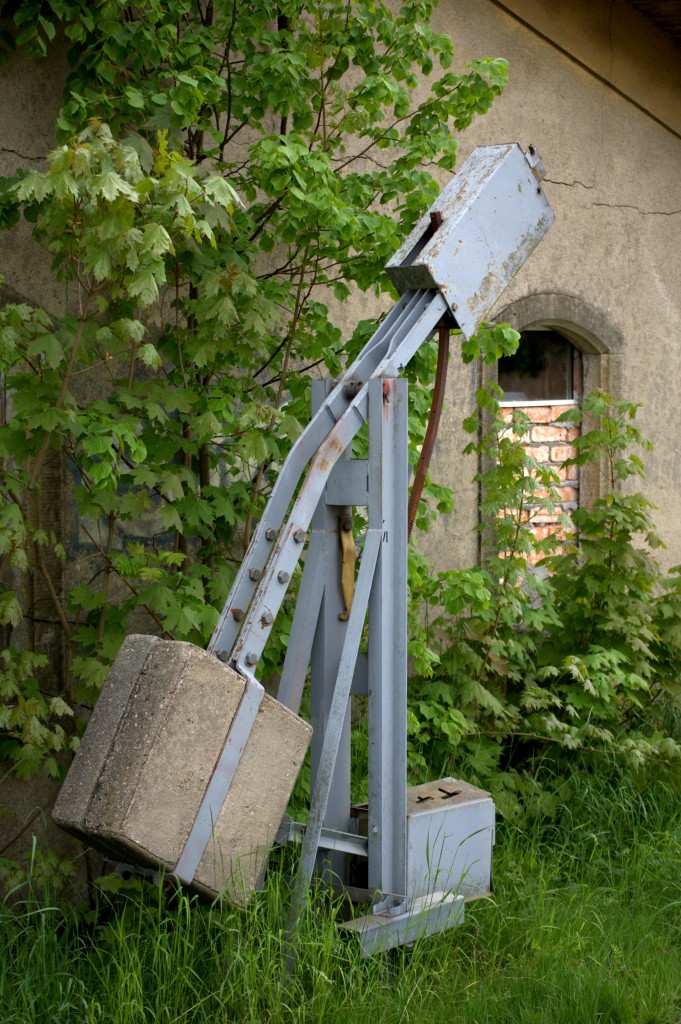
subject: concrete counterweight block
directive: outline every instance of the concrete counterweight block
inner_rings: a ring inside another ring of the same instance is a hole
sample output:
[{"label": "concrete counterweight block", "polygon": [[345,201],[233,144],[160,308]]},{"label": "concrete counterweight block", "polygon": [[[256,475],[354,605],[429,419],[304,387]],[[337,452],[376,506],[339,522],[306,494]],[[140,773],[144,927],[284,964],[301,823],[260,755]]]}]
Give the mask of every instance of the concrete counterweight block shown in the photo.
[{"label": "concrete counterweight block", "polygon": [[[173,870],[181,854],[246,687],[245,679],[208,653],[187,643],[140,635],[127,637],[108,677],[55,806],[53,817],[59,826],[116,859]],[[266,694],[258,711],[224,803],[212,825],[210,838],[191,883],[194,888],[208,895],[226,894],[236,904],[245,905],[255,888],[276,833],[309,744],[312,727]]]}]

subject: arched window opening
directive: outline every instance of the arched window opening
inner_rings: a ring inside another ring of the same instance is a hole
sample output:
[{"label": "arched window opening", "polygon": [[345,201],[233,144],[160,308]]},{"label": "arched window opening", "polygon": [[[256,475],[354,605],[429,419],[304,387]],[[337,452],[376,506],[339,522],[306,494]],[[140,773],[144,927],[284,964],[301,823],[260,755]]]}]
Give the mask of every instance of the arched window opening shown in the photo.
[{"label": "arched window opening", "polygon": [[[583,387],[582,352],[558,331],[547,328],[523,330],[516,354],[498,360],[498,382],[504,393],[504,418],[510,423],[515,409],[523,409],[529,420],[528,433],[522,438],[525,451],[540,463],[552,469],[556,475],[554,490],[557,500],[551,512],[539,506],[529,509],[531,526],[538,539],[544,539],[552,535],[561,542],[566,538],[559,516],[575,510],[579,506],[580,492],[579,471],[575,465],[565,465],[565,461],[575,457],[574,441],[579,435],[579,427],[564,416],[580,404]],[[531,563],[540,556],[530,556]]]},{"label": "arched window opening", "polygon": [[[599,389],[620,396],[622,389],[624,335],[604,311],[576,295],[558,292],[538,291],[522,297],[493,311],[492,319],[498,323],[507,323],[522,334],[517,358],[524,359],[523,352],[528,341],[531,348],[547,335],[558,343],[552,354],[547,354],[547,363],[568,368],[563,358],[555,358],[558,352],[572,353],[572,384],[565,380],[566,388],[551,385],[551,375],[544,370],[537,376],[523,372],[523,381],[511,378],[509,371],[513,370],[513,360],[502,359],[499,364],[482,371],[488,380],[498,380],[506,395],[501,403],[509,420],[514,408],[524,408],[533,427],[548,429],[535,431],[533,443],[549,449],[549,455],[564,454],[554,450],[562,444],[555,439],[556,416],[581,403],[582,396]],[[599,465],[584,466],[573,478],[564,481],[566,510],[579,504],[589,504],[601,495],[602,477]],[[574,425],[568,432],[567,444],[572,445],[578,429]],[[514,393],[538,396],[516,399],[511,397]],[[542,435],[553,439],[545,445],[538,440]]]},{"label": "arched window opening", "polygon": [[499,359],[498,382],[504,392],[504,401],[516,404],[533,402],[580,401],[582,394],[582,353],[569,341],[555,330],[545,329],[523,331],[516,354]]}]

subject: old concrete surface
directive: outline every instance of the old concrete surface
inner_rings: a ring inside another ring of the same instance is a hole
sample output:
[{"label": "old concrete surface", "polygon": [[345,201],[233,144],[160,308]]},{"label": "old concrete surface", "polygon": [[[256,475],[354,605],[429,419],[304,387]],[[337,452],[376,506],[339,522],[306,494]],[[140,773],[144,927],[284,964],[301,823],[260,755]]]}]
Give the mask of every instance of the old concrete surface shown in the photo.
[{"label": "old concrete surface", "polygon": [[[19,167],[26,170],[44,169],[47,154],[56,146],[55,124],[62,102],[62,93],[67,72],[66,41],[51,46],[47,57],[41,61],[31,60],[24,51],[18,50],[0,68],[0,175],[12,176]],[[9,286],[30,303],[42,304],[52,313],[63,312],[67,303],[68,285],[55,281],[50,269],[51,257],[32,237],[32,225],[22,221],[9,231],[0,232],[0,274]],[[12,27],[0,23],[3,29]]]},{"label": "old concrete surface", "polygon": [[[126,640],[105,684],[79,750],[55,805],[54,820],[63,828],[117,858],[173,869],[180,855],[244,691],[243,677],[194,645],[134,635]],[[245,903],[253,892],[308,747],[311,727],[266,695],[193,883],[199,890],[215,896],[226,888],[234,902]]]},{"label": "old concrete surface", "polygon": [[[524,328],[523,308],[535,324],[550,324],[557,308],[572,307],[572,323],[558,323],[585,352],[601,351],[589,362],[592,381],[642,405],[638,422],[656,448],[646,459],[646,491],[659,507],[655,518],[668,547],[662,561],[669,565],[681,562],[681,527],[677,513],[681,475],[681,453],[670,425],[677,422],[681,388],[677,339],[681,333],[681,265],[678,236],[681,219],[681,141],[675,119],[681,109],[681,52],[642,16],[626,10],[636,21],[636,31],[622,31],[622,5],[588,0],[516,0],[503,4],[485,0],[444,0],[435,13],[435,26],[455,40],[457,69],[482,53],[508,59],[511,82],[488,114],[474,122],[461,138],[460,163],[476,145],[513,141],[537,146],[548,173],[543,187],[557,217],[554,225],[499,301],[491,317],[498,320],[515,307],[521,314],[513,326]],[[456,488],[456,512],[433,528],[423,545],[441,567],[472,564],[477,491],[470,467],[462,457],[460,424],[479,371],[463,368],[454,355],[450,367],[450,388],[433,470],[439,480]],[[605,81],[610,67],[620,69],[613,88]],[[638,69],[635,81],[626,77],[623,68]],[[518,21],[517,14],[536,24],[535,30]],[[541,316],[542,297],[546,297],[546,316]]]}]

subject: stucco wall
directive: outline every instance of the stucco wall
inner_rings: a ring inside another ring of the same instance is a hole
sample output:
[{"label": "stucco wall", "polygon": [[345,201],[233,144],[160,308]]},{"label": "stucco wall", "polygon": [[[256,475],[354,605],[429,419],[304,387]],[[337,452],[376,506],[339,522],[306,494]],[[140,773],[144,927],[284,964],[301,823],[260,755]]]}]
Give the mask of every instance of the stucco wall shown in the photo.
[{"label": "stucco wall", "polygon": [[[66,47],[58,44],[51,48],[47,57],[40,61],[30,60],[24,51],[18,50],[0,67],[0,175],[11,176],[20,167],[28,170],[44,167],[45,156],[55,147],[55,124],[62,101],[62,92],[67,70],[65,55]],[[55,283],[50,271],[50,257],[31,237],[31,225],[21,222],[9,232],[0,232],[0,275],[4,277],[9,294],[4,300],[17,295],[45,305],[52,313],[63,310],[66,299],[66,285]],[[3,29],[12,27],[0,23]]]},{"label": "stucco wall", "polygon": [[[489,113],[461,136],[460,162],[478,145],[514,141],[537,146],[547,169],[546,191],[557,217],[554,226],[497,305],[496,315],[520,328],[549,319],[589,351],[605,353],[590,361],[590,379],[643,404],[640,423],[656,447],[648,459],[648,490],[659,507],[658,523],[669,544],[668,563],[681,562],[681,526],[675,519],[681,466],[670,424],[674,423],[678,400],[676,337],[681,326],[681,271],[677,240],[681,214],[681,50],[666,36],[620,0],[441,0],[434,27],[453,36],[458,69],[481,54],[508,58],[511,84]],[[46,61],[30,63],[20,54],[0,68],[0,95],[10,100],[0,105],[0,173],[11,173],[17,165],[34,166],[54,143],[53,128],[67,66],[58,46]],[[447,408],[432,469],[439,479],[456,487],[456,511],[440,523],[426,543],[442,565],[468,565],[477,558],[475,465],[459,456],[466,441],[459,424],[471,407],[480,369],[464,368],[452,358]],[[63,286],[51,282],[47,257],[33,244],[25,225],[0,236],[0,269],[11,291],[40,301],[56,312],[68,300]],[[364,296],[342,318],[349,322],[372,311]]]},{"label": "stucco wall", "polygon": [[[681,562],[681,523],[676,514],[681,486],[681,457],[674,437],[680,397],[681,273],[678,239],[681,222],[681,51],[643,17],[622,4],[550,0],[510,0],[502,5],[491,0],[445,0],[436,13],[436,26],[454,37],[458,68],[480,53],[508,58],[510,84],[494,108],[461,137],[461,160],[477,145],[513,141],[537,146],[547,170],[545,189],[557,221],[498,303],[495,315],[520,328],[542,321],[541,310],[546,308],[546,322],[567,330],[586,351],[606,353],[591,360],[591,379],[643,405],[639,423],[656,447],[647,458],[647,491],[659,507],[657,522],[668,547],[664,560],[669,564]],[[441,479],[456,485],[459,505],[453,516],[441,522],[427,545],[450,565],[468,564],[474,555],[474,489],[461,469],[459,428],[471,390],[471,375],[452,360],[452,388],[435,467]],[[518,18],[538,24],[537,32]],[[614,89],[603,79],[613,77]]]}]

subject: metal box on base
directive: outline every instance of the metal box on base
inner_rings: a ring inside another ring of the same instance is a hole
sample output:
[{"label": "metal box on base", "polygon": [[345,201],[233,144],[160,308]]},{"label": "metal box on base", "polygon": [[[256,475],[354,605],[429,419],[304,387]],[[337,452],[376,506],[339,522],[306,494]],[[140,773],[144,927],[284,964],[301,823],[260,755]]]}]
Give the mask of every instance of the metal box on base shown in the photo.
[{"label": "metal box on base", "polygon": [[411,901],[437,892],[454,893],[468,899],[487,895],[492,889],[492,853],[495,837],[495,812],[493,800],[488,793],[460,780],[446,778],[407,790],[407,896]]},{"label": "metal box on base", "polygon": [[[465,902],[488,895],[492,889],[492,853],[495,836],[495,810],[490,794],[459,780],[446,778],[407,790],[407,891],[405,896],[382,896],[369,913],[345,922],[342,927],[349,934],[357,938],[363,956],[413,942],[428,935],[455,927],[463,922]],[[365,806],[355,808],[362,829],[367,821]]]}]

